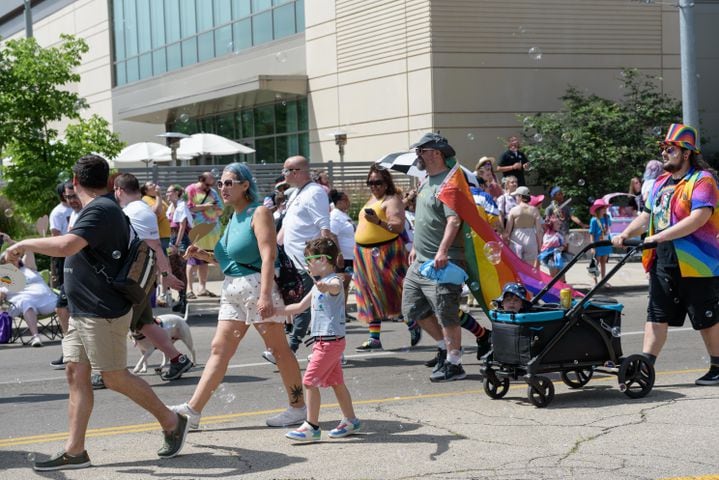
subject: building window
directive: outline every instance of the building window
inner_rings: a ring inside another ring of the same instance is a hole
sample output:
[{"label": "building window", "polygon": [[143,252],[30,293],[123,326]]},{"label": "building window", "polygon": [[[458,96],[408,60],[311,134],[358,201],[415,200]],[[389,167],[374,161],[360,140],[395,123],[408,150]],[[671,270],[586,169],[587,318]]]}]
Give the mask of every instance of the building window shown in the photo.
[{"label": "building window", "polygon": [[307,113],[307,99],[304,97],[290,100],[282,100],[272,104],[259,105],[253,108],[247,108],[237,111],[197,118],[191,118],[182,114],[182,120],[168,125],[169,130],[188,134],[201,133],[215,133],[243,144],[248,145],[255,149],[256,153],[249,155],[240,155],[225,157],[216,157],[211,162],[215,164],[225,164],[235,161],[246,161],[250,163],[282,163],[291,155],[309,156],[309,135],[307,130],[308,118],[300,118]]},{"label": "building window", "polygon": [[304,31],[304,0],[112,0],[113,26],[115,82],[117,86],[156,76],[180,68],[239,52],[245,49]]}]

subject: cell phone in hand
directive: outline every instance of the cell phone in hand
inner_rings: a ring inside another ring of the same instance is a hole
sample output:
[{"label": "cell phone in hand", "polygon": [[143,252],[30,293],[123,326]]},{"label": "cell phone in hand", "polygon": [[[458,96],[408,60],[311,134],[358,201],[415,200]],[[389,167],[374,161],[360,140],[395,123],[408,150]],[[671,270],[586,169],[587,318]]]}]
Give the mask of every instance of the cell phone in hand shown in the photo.
[{"label": "cell phone in hand", "polygon": [[364,211],[366,215],[368,215],[372,216],[376,215],[373,209],[369,208],[365,208]]}]

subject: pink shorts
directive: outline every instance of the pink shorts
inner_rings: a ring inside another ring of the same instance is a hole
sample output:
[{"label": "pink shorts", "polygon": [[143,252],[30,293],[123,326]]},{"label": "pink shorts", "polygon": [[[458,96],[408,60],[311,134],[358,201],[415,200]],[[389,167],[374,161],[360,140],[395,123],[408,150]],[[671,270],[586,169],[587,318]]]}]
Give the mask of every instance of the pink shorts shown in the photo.
[{"label": "pink shorts", "polygon": [[336,341],[316,342],[313,345],[312,356],[304,375],[303,384],[314,387],[329,387],[344,384],[343,372],[341,362],[341,358],[345,348],[346,341],[344,338]]}]

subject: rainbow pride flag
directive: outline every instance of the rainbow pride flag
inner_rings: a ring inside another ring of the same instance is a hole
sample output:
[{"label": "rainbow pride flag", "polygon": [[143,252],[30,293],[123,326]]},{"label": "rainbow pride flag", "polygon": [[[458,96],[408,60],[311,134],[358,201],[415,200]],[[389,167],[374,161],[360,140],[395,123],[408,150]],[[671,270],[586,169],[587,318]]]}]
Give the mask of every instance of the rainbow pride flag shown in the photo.
[{"label": "rainbow pride flag", "polygon": [[[487,221],[487,217],[482,207],[476,205],[466,180],[457,164],[451,169],[440,188],[437,195],[440,200],[457,213],[463,222],[461,234],[465,239],[465,252],[467,263],[468,284],[471,291],[485,312],[489,311],[492,301],[500,296],[503,285],[509,282],[521,282],[533,296],[539,293],[552,277],[522,261],[512,250],[505,245]],[[557,282],[541,299],[546,302],[559,302],[560,289],[572,287],[562,282]],[[496,254],[501,258],[492,258],[494,254],[489,255],[484,254],[486,245],[497,248]],[[573,296],[582,296],[579,292],[573,290]]]}]

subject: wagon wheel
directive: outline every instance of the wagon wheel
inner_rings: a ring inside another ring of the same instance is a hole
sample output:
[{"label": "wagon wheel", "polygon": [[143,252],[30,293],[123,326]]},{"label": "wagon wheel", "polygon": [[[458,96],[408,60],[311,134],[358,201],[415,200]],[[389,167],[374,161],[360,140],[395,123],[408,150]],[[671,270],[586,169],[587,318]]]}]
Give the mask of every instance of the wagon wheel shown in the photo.
[{"label": "wagon wheel", "polygon": [[621,363],[618,374],[619,387],[629,398],[641,398],[645,396],[652,390],[655,379],[655,372],[654,367],[644,355],[634,354],[624,359]]},{"label": "wagon wheel", "polygon": [[561,379],[569,388],[576,389],[580,388],[587,384],[591,379],[593,375],[593,370],[589,368],[585,368],[583,369],[579,369],[561,372]]},{"label": "wagon wheel", "polygon": [[554,396],[554,384],[546,377],[538,376],[528,380],[527,395],[529,401],[537,407],[542,408],[547,406],[552,400]]},{"label": "wagon wheel", "polygon": [[494,399],[499,399],[505,396],[509,388],[510,383],[509,378],[505,377],[500,380],[494,371],[490,369],[485,372],[484,371],[483,386],[485,393],[490,397]]}]

